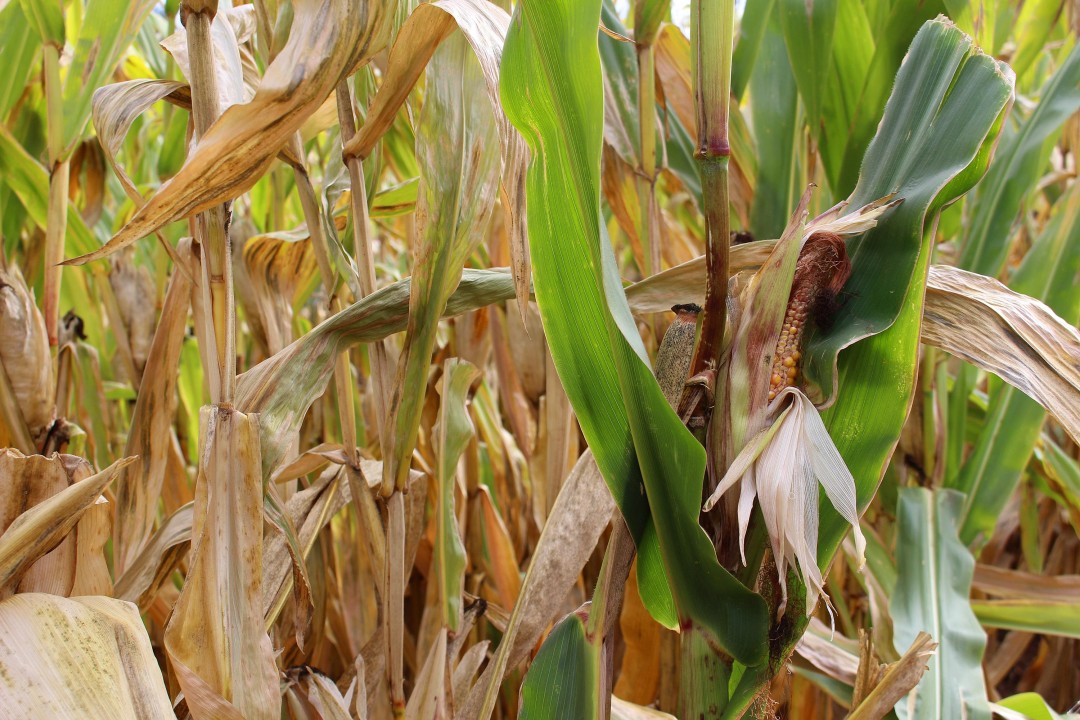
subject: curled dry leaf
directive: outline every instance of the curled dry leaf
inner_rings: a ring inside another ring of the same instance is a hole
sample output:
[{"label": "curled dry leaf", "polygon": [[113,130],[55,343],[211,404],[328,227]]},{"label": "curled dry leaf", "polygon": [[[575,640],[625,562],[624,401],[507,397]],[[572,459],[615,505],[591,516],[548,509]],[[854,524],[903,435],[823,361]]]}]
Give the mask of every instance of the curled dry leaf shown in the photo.
[{"label": "curled dry leaf", "polygon": [[938,645],[928,633],[920,632],[899,661],[891,664],[882,679],[857,708],[848,716],[848,720],[879,720],[889,714],[900,700],[917,685],[927,670],[929,658],[935,654]]},{"label": "curled dry leaf", "polygon": [[[222,111],[233,105],[249,101],[254,94],[254,89],[245,87],[240,45],[250,38],[255,28],[255,10],[253,5],[242,5],[234,8],[226,8],[215,14],[210,27],[213,52],[213,65],[219,99],[219,106]],[[173,57],[184,76],[190,80],[191,75],[186,28],[181,24],[176,31],[161,42],[161,46]]]},{"label": "curled dry leaf", "polygon": [[82,597],[69,599],[45,594],[27,593],[0,601],[0,705],[5,716],[29,718],[84,718],[88,720],[114,720],[137,717],[143,720],[167,720],[175,717],[151,643],[135,605],[108,597]]},{"label": "curled dry leaf", "polygon": [[932,266],[928,277],[922,338],[925,343],[939,347],[999,376],[1037,401],[1060,422],[1076,443],[1080,441],[1080,334],[1040,301],[1013,291],[991,278],[946,266]]},{"label": "curled dry leaf", "polygon": [[[120,459],[101,472],[92,475],[85,461],[72,456],[54,454],[49,459],[39,455],[25,457],[15,450],[8,449],[0,453],[0,486],[5,488],[4,507],[11,517],[13,508],[19,511],[13,520],[8,519],[0,539],[0,595],[7,596],[13,594],[28,571],[33,571],[36,562],[59,545],[76,526],[87,509],[99,500],[101,494],[117,475],[118,470],[131,463],[135,458]],[[48,582],[48,589],[65,593],[71,591],[75,581],[75,563],[78,557],[77,547],[73,540],[61,555],[65,567],[47,568],[39,573],[37,582]],[[35,486],[47,488],[39,501],[30,508],[22,505],[26,497],[23,493],[32,494]],[[57,491],[61,483],[69,483]]]},{"label": "curled dry leaf", "polygon": [[144,200],[123,166],[117,159],[123,141],[134,120],[143,112],[159,100],[169,98],[174,102],[185,102],[190,108],[190,92],[184,83],[164,80],[138,79],[104,86],[95,91],[92,99],[93,123],[100,144],[105,156],[129,198],[138,205],[142,205]]},{"label": "curled dry leaf", "polygon": [[[25,425],[34,444],[39,447],[52,421],[56,386],[44,320],[18,268],[13,265],[0,270],[0,360]],[[13,437],[13,428],[8,428],[8,436]]]},{"label": "curled dry leaf", "polygon": [[106,245],[90,253],[66,262],[80,265],[109,255],[169,223],[206,210],[234,198],[251,188],[291,137],[320,106],[341,80],[382,47],[391,15],[387,3],[352,0],[296,0],[289,41],[267,69],[252,101],[227,109],[200,140],[180,171],[159,190]]},{"label": "curled dry leaf", "polygon": [[194,503],[188,503],[170,515],[140,552],[128,565],[123,574],[118,577],[113,594],[119,599],[137,604],[140,609],[145,611],[153,600],[157,591],[186,553],[190,542]]},{"label": "curled dry leaf", "polygon": [[[24,513],[67,488],[73,483],[90,476],[93,470],[86,461],[70,455],[54,455],[47,457],[40,455],[23,456],[15,450],[7,450],[0,457],[0,532],[5,531]],[[75,580],[77,532],[64,537],[55,548],[33,563],[19,582],[15,592],[42,592],[65,596],[70,595]]]},{"label": "curled dry leaf", "polygon": [[270,233],[249,238],[243,245],[242,263],[238,263],[236,275],[237,291],[254,335],[263,339],[268,355],[278,352],[292,341],[293,307],[303,290],[310,289],[315,279],[316,269],[315,254],[308,236],[305,232]]},{"label": "curled dry leaf", "polygon": [[155,334],[157,290],[150,272],[146,266],[138,266],[134,264],[133,259],[127,252],[113,256],[111,269],[108,279],[114,294],[133,362],[137,376],[141,377],[149,355],[151,344]]}]

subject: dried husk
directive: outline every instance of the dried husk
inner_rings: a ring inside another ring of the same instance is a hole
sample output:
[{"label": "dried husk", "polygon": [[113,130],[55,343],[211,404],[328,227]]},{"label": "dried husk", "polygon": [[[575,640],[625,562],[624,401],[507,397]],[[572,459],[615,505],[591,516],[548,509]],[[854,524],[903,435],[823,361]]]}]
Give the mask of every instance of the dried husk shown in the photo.
[{"label": "dried husk", "polygon": [[13,265],[0,270],[0,359],[27,428],[34,443],[40,447],[53,419],[56,385],[44,319],[18,268]]},{"label": "dried husk", "polygon": [[219,406],[203,407],[200,418],[202,441],[193,520],[191,561],[184,585],[165,632],[165,647],[172,667],[195,720],[230,718],[250,720],[278,720],[281,700],[278,688],[278,673],[270,640],[264,627],[261,599],[263,576],[263,493],[257,417]]},{"label": "dried husk", "polygon": [[[79,578],[81,587],[100,588],[107,581],[98,576],[104,566],[100,541],[102,517],[92,516],[84,528],[78,529],[86,534],[81,548],[75,530],[89,508],[100,501],[101,493],[116,476],[119,469],[132,462],[133,458],[124,458],[95,475],[86,460],[74,456],[54,454],[47,458],[40,455],[24,456],[16,450],[8,449],[0,453],[0,539],[0,598],[19,592],[42,591],[59,595],[70,595]],[[82,572],[77,571],[81,559],[83,565]]]}]

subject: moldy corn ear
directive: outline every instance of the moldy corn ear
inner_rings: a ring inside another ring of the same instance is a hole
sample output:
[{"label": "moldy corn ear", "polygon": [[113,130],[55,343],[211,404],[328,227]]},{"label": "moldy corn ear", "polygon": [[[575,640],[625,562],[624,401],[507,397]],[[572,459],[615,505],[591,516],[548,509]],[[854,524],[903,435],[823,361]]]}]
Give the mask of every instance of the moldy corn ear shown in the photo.
[{"label": "moldy corn ear", "polygon": [[812,235],[806,240],[799,257],[780,336],[776,348],[770,381],[769,401],[773,401],[785,388],[795,386],[800,368],[802,342],[808,318],[813,316],[820,325],[824,320],[821,310],[834,304],[836,295],[850,276],[851,268],[844,243],[840,236],[832,233],[820,232]]},{"label": "moldy corn ear", "polygon": [[18,268],[13,265],[0,270],[0,361],[11,385],[19,408],[34,443],[39,449],[52,421],[56,386],[44,320]]}]

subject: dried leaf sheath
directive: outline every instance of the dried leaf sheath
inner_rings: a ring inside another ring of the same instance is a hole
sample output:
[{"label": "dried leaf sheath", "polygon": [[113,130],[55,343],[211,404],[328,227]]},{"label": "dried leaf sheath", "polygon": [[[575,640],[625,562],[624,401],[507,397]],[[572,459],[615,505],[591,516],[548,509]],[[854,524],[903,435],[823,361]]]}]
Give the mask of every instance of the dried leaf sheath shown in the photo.
[{"label": "dried leaf sheath", "polygon": [[168,656],[196,720],[228,718],[251,720],[278,720],[281,699],[278,689],[278,673],[269,637],[264,629],[261,597],[263,513],[258,417],[223,408],[205,407],[201,413],[202,449],[197,480],[190,569],[164,635]]}]

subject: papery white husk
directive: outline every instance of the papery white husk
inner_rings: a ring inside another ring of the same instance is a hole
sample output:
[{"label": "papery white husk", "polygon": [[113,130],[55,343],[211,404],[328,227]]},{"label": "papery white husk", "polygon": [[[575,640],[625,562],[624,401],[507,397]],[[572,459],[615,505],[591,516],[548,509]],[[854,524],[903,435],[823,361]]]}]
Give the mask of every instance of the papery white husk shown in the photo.
[{"label": "papery white husk", "polygon": [[707,512],[737,481],[742,480],[738,510],[740,545],[745,565],[745,536],[754,499],[758,500],[769,536],[782,590],[781,616],[787,601],[786,572],[789,563],[798,565],[807,591],[806,614],[811,614],[823,592],[823,580],[817,565],[817,544],[819,513],[817,485],[821,485],[839,514],[852,525],[857,556],[860,567],[865,563],[865,539],[859,526],[854,479],[832,441],[813,403],[798,388],[788,387],[769,406],[774,418],[768,426],[753,437],[739,454],[704,506]]}]

